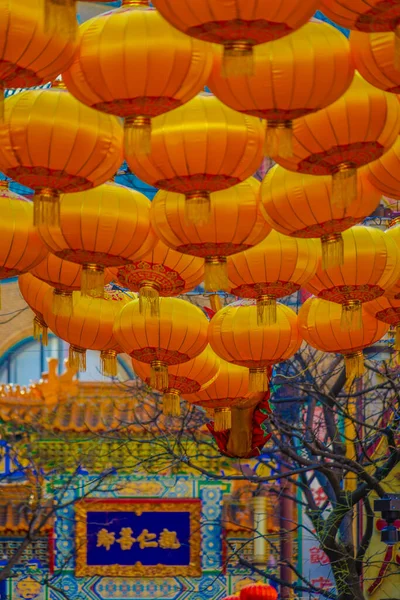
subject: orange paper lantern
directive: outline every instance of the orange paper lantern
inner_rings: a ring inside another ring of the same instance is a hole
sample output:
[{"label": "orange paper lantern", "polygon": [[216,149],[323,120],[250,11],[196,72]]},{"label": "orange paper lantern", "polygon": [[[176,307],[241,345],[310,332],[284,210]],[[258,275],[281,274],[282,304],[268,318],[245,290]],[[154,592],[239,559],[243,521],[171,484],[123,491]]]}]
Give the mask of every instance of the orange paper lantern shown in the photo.
[{"label": "orange paper lantern", "polygon": [[31,270],[46,257],[47,251],[33,225],[33,206],[31,202],[9,190],[7,181],[0,181],[0,210],[1,214],[0,227],[0,280],[16,276]]},{"label": "orange paper lantern", "polygon": [[[185,194],[186,200],[185,208],[188,221],[197,224],[206,224],[210,217],[210,193],[228,188],[239,183],[254,174],[261,163],[264,139],[264,132],[260,121],[256,118],[241,114],[227,107],[214,96],[205,93],[199,95],[180,108],[155,118],[152,127],[152,142],[150,154],[146,155],[133,152],[128,138],[126,153],[126,159],[132,171],[142,180],[158,188],[169,191]],[[132,134],[129,129],[126,133],[127,138]]]},{"label": "orange paper lantern", "polygon": [[117,376],[117,354],[122,352],[116,338],[113,334],[113,326],[118,314],[124,306],[132,299],[122,292],[106,288],[103,298],[95,298],[82,296],[77,292],[73,292],[73,315],[68,317],[54,314],[52,308],[52,294],[47,295],[44,302],[44,318],[50,329],[60,338],[69,343],[69,365],[80,371],[86,371],[86,350],[95,350],[100,351],[101,365],[101,370],[104,375]]},{"label": "orange paper lantern", "polygon": [[84,295],[102,296],[104,288],[104,273],[106,267],[124,265],[148,252],[158,240],[151,231],[150,218],[150,202],[146,196],[132,189],[113,183],[107,183],[94,189],[73,194],[63,195],[61,199],[59,228],[45,224],[39,226],[39,233],[50,251],[58,257],[83,266],[81,288]]},{"label": "orange paper lantern", "polygon": [[[163,389],[158,390],[163,393],[163,411],[164,415],[173,416],[180,416],[180,396],[195,393],[200,393],[213,383],[219,373],[220,365],[220,359],[212,350],[208,345],[205,350],[195,358],[184,363],[169,367],[168,372],[168,387]],[[150,386],[151,377],[151,368],[149,364],[132,359],[132,365],[137,375]]]},{"label": "orange paper lantern", "polygon": [[[394,241],[399,251],[400,251],[400,221],[397,217],[390,225],[390,227],[385,231],[385,235]],[[394,284],[389,286],[385,291],[385,297],[396,300],[400,298],[400,276]]]},{"label": "orange paper lantern", "polygon": [[248,369],[233,364],[224,360],[220,360],[219,372],[217,376],[209,386],[202,390],[191,394],[182,394],[185,400],[191,404],[199,405],[207,410],[212,409],[214,413],[214,425],[215,431],[223,431],[231,428],[231,407],[237,405],[246,400],[254,395],[249,392],[249,373]]},{"label": "orange paper lantern", "polygon": [[276,322],[269,325],[258,325],[258,310],[256,306],[227,306],[217,312],[210,322],[208,336],[211,347],[224,360],[249,369],[249,390],[253,392],[263,392],[268,390],[268,384],[267,367],[286,360],[295,354],[302,342],[297,325],[297,315],[293,310],[279,303],[276,308]]},{"label": "orange paper lantern", "polygon": [[245,298],[255,298],[257,302],[257,324],[271,324],[276,322],[276,300],[297,292],[315,274],[320,259],[318,246],[313,239],[299,239],[283,235],[273,230],[264,241],[252,248],[228,258],[228,275],[231,286],[230,290],[233,295]]},{"label": "orange paper lantern", "polygon": [[4,102],[4,122],[0,124],[0,167],[3,172],[23,185],[35,190],[35,224],[57,225],[59,221],[59,194],[91,189],[103,183],[112,177],[122,163],[123,130],[117,118],[86,107],[64,89],[53,89],[31,90],[14,95]]},{"label": "orange paper lantern", "polygon": [[400,72],[398,68],[395,47],[392,33],[384,32],[366,34],[361,32],[353,31],[350,37],[350,46],[353,59],[356,68],[361,75],[370,83],[374,86],[385,91],[396,94],[400,94]]},{"label": "orange paper lantern", "polygon": [[343,233],[344,253],[344,264],[322,270],[320,267],[314,277],[305,284],[306,289],[321,298],[343,305],[343,327],[360,328],[362,315],[361,304],[377,298],[385,293],[400,278],[400,254],[395,242],[377,228],[361,226],[356,226]]},{"label": "orange paper lantern", "polygon": [[275,161],[289,170],[316,175],[332,175],[332,201],[347,206],[357,197],[356,170],[360,167],[378,159],[389,150],[396,140],[400,125],[400,105],[396,96],[379,90],[368,83],[356,73],[351,86],[341,98],[329,106],[317,112],[298,119],[293,123],[293,157],[284,157],[279,154],[274,156]]},{"label": "orange paper lantern", "polygon": [[305,24],[314,13],[319,3],[319,0],[285,0],[272,4],[263,0],[233,0],[229,2],[215,2],[215,0],[196,0],[196,10],[193,10],[193,0],[153,0],[154,5],[166,19],[175,27],[186,34],[206,41],[223,45],[224,51],[224,71],[226,75],[246,73],[252,72],[253,64],[253,46],[278,39],[291,33]]},{"label": "orange paper lantern", "polygon": [[139,1],[124,0],[122,7],[94,17],[80,26],[78,47],[72,66],[64,74],[64,80],[70,92],[80,101],[93,108],[125,118],[125,127],[130,133],[126,139],[130,147],[129,151],[135,153],[149,152],[150,147],[151,119],[180,106],[192,98],[203,89],[206,84],[212,64],[212,52],[210,47],[202,42],[184,35],[172,27],[156,10],[148,8],[148,0]]},{"label": "orange paper lantern", "polygon": [[[60,34],[54,35],[43,28],[43,12],[44,0],[7,0],[2,7],[2,17],[0,23],[0,39],[2,40],[0,54],[0,91],[3,92],[4,88],[25,88],[37,86],[51,81],[62,72],[71,64],[76,47],[76,41]],[[0,93],[0,106],[2,106],[3,94]]]},{"label": "orange paper lantern", "polygon": [[396,31],[400,20],[400,0],[321,0],[321,6],[323,13],[335,22],[345,28],[366,33],[375,32]]},{"label": "orange paper lantern", "polygon": [[259,192],[261,184],[252,177],[237,186],[211,194],[210,220],[207,225],[187,223],[185,219],[185,200],[183,195],[171,192],[159,191],[152,201],[151,214],[152,224],[159,238],[170,247],[182,253],[203,258],[205,263],[205,290],[210,291],[229,290],[226,266],[227,256],[243,251],[261,242],[271,229],[260,212]]},{"label": "orange paper lantern", "polygon": [[139,259],[113,270],[117,280],[124,287],[139,294],[141,312],[149,306],[151,315],[155,316],[159,314],[159,296],[178,296],[191,290],[202,282],[204,277],[204,265],[202,259],[180,253],[166,246],[162,241],[158,241],[152,251]]},{"label": "orange paper lantern", "polygon": [[[48,253],[46,258],[38,265],[30,271],[36,277],[54,288],[53,295],[53,304],[52,308],[55,315],[68,316],[72,315],[73,309],[73,302],[72,295],[73,291],[80,291],[81,283],[82,266],[78,264],[59,258],[52,253]],[[105,279],[106,283],[110,282],[112,278],[112,274],[107,271]]]},{"label": "orange paper lantern", "polygon": [[[293,33],[287,38],[257,46],[253,49],[254,61],[254,73],[250,75],[223,77],[221,72],[222,52],[215,51],[214,65],[208,85],[213,93],[225,104],[238,111],[267,120],[267,128],[265,153],[273,157],[278,151],[283,155],[292,153],[292,120],[311,113],[336,101],[350,86],[354,73],[354,67],[351,59],[349,43],[343,34],[329,24],[310,22]],[[278,128],[281,136],[275,135]],[[282,146],[277,146],[278,140]]]},{"label": "orange paper lantern", "polygon": [[378,341],[387,333],[389,326],[371,316],[367,310],[362,309],[362,323],[360,328],[355,329],[350,326],[343,330],[341,319],[341,309],[338,304],[318,298],[310,298],[302,305],[298,316],[300,332],[306,342],[314,348],[323,352],[339,353],[344,355],[346,370],[347,383],[351,384],[355,378],[361,377],[364,372],[364,362],[363,349]]},{"label": "orange paper lantern", "polygon": [[400,136],[398,136],[394,144],[389,151],[385,153],[382,157],[367,166],[368,173],[368,177],[373,186],[375,187],[386,196],[400,201]]},{"label": "orange paper lantern", "polygon": [[381,297],[365,304],[365,309],[375,318],[395,328],[395,350],[400,352],[400,299],[390,299],[385,297]]},{"label": "orange paper lantern", "polygon": [[44,306],[45,299],[52,290],[48,284],[41,280],[35,277],[30,273],[26,273],[18,277],[18,283],[21,294],[28,305],[35,314],[33,322],[33,337],[37,340],[41,340],[43,345],[47,347],[48,341],[48,326],[44,318],[45,304]]},{"label": "orange paper lantern", "polygon": [[369,182],[367,177],[368,173],[363,169],[357,170],[357,197],[346,207],[335,204],[331,201],[332,191],[332,178],[328,176],[313,176],[292,172],[276,165],[268,173],[262,182],[261,191],[261,209],[266,219],[274,229],[285,235],[301,238],[321,238],[322,256],[322,268],[343,264],[343,240],[341,233],[353,225],[361,222],[372,213],[379,203],[381,195]]},{"label": "orange paper lantern", "polygon": [[166,389],[168,385],[168,367],[189,361],[199,355],[207,347],[207,338],[208,320],[200,309],[189,302],[175,298],[160,298],[159,317],[141,314],[139,300],[132,301],[121,311],[115,320],[114,329],[114,336],[125,352],[135,359],[151,365],[151,374],[150,385],[156,389]]}]

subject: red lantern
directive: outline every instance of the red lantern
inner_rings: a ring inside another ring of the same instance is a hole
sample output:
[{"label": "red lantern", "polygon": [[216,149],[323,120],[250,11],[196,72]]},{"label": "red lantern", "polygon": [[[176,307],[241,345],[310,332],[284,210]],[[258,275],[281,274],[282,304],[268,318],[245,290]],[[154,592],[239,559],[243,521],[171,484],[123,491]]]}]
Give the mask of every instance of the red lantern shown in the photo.
[{"label": "red lantern", "polygon": [[271,585],[260,583],[256,583],[243,587],[240,593],[240,600],[277,600],[278,596],[278,592]]}]

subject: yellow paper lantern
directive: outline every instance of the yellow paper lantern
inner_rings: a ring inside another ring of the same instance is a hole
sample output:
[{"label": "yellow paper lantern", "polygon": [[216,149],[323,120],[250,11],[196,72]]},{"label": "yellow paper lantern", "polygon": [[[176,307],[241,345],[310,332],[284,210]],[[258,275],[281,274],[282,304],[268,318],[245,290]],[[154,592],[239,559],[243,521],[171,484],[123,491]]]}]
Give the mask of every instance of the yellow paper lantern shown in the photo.
[{"label": "yellow paper lantern", "polygon": [[[265,153],[272,157],[278,152],[283,155],[292,153],[292,120],[321,109],[337,100],[349,87],[353,79],[354,69],[351,57],[349,43],[343,34],[328,24],[311,22],[298,29],[287,38],[256,46],[253,51],[254,69],[251,75],[224,77],[221,71],[221,66],[223,59],[222,51],[215,50],[215,56],[213,68],[208,84],[212,92],[225,104],[240,112],[267,120]],[[280,129],[280,136],[275,134]]]},{"label": "yellow paper lantern", "polygon": [[253,50],[255,46],[286,36],[304,25],[314,13],[320,0],[284,0],[277,3],[266,2],[265,0],[232,0],[228,2],[216,2],[216,0],[196,0],[196,10],[193,10],[193,0],[153,0],[154,6],[158,9],[165,19],[178,29],[188,35],[210,42],[223,45],[224,51],[224,61],[223,66],[225,75],[232,75],[253,72]]},{"label": "yellow paper lantern", "polygon": [[204,265],[202,259],[186,255],[171,249],[159,240],[151,251],[141,258],[130,263],[112,270],[116,278],[122,286],[132,291],[139,293],[140,308],[141,312],[149,308],[152,316],[159,315],[159,296],[177,296],[183,294],[193,289],[203,281],[204,275]]},{"label": "yellow paper lantern", "polygon": [[125,129],[130,131],[126,139],[131,153],[149,153],[151,140],[151,119],[179,107],[199,93],[206,84],[212,64],[212,49],[202,42],[184,35],[175,29],[156,11],[148,7],[149,1],[135,2],[124,0],[121,8],[109,11],[85,22],[79,29],[79,41],[73,64],[64,74],[64,80],[70,92],[80,101],[93,108],[125,118]]},{"label": "yellow paper lantern", "polygon": [[156,389],[166,389],[168,385],[168,367],[189,361],[199,355],[207,347],[207,337],[208,321],[205,315],[199,308],[188,302],[177,298],[160,298],[159,316],[154,317],[140,313],[140,300],[133,300],[121,311],[115,320],[114,327],[114,335],[123,350],[133,358],[151,365],[151,374],[150,385]]},{"label": "yellow paper lantern", "polygon": [[349,325],[345,330],[342,326],[341,307],[336,303],[318,298],[310,298],[304,303],[299,312],[298,319],[300,332],[306,342],[314,348],[323,352],[344,354],[347,383],[351,384],[355,378],[361,377],[365,371],[363,349],[378,341],[387,333],[389,326],[371,316],[369,312],[363,308],[362,313],[361,327],[356,329]]},{"label": "yellow paper lantern", "polygon": [[395,350],[400,352],[400,299],[392,299],[385,297],[381,297],[365,304],[365,309],[375,318],[395,328]]},{"label": "yellow paper lantern", "polygon": [[144,194],[121,185],[110,182],[94,189],[61,196],[59,227],[44,224],[39,227],[39,232],[43,241],[55,256],[83,266],[81,288],[83,295],[102,296],[104,289],[104,274],[106,268],[126,264],[145,254],[158,242],[151,229],[150,218],[150,201]]},{"label": "yellow paper lantern", "polygon": [[352,226],[361,222],[374,211],[379,203],[381,196],[380,192],[369,183],[367,170],[361,168],[357,172],[357,197],[346,207],[332,202],[332,178],[328,176],[315,176],[292,172],[276,165],[266,174],[261,187],[261,209],[266,219],[274,229],[285,235],[301,238],[321,238],[322,258],[322,268],[343,264],[343,239],[341,233]]},{"label": "yellow paper lantern", "polygon": [[247,249],[261,242],[269,233],[270,227],[261,214],[259,197],[260,183],[252,177],[239,184],[226,190],[215,192],[210,195],[210,219],[207,225],[187,223],[185,217],[185,197],[181,194],[160,190],[153,199],[151,207],[151,220],[158,237],[166,244],[179,252],[204,259],[205,267],[205,291],[229,290],[229,285],[226,266],[228,256]]},{"label": "yellow paper lantern", "polygon": [[288,359],[299,349],[302,339],[298,330],[296,313],[290,308],[282,304],[278,304],[276,308],[276,322],[268,325],[258,325],[258,310],[256,306],[227,306],[217,312],[210,322],[208,336],[210,345],[217,355],[227,361],[249,369],[249,391],[254,392],[268,391],[269,385],[266,368]]},{"label": "yellow paper lantern", "polygon": [[319,248],[313,239],[299,239],[283,235],[273,230],[261,243],[250,249],[228,258],[228,275],[230,283],[230,291],[233,295],[245,298],[255,298],[257,302],[257,316],[258,324],[271,324],[276,322],[277,315],[276,311],[277,307],[276,300],[295,293],[313,277],[320,261]]},{"label": "yellow paper lantern", "polygon": [[391,288],[400,277],[400,254],[395,242],[377,228],[361,226],[355,226],[343,233],[344,253],[344,264],[324,269],[319,268],[314,276],[303,286],[318,297],[343,305],[343,320],[342,325],[345,330],[350,326],[356,329],[362,327],[362,303],[370,301],[383,295],[385,291]]},{"label": "yellow paper lantern", "polygon": [[197,224],[207,224],[210,218],[210,193],[228,188],[239,183],[254,174],[261,163],[265,133],[260,121],[256,118],[241,114],[227,107],[214,96],[205,93],[199,95],[183,106],[153,119],[151,152],[147,155],[135,153],[129,140],[131,133],[129,129],[126,133],[128,143],[126,149],[126,159],[131,170],[143,181],[160,189],[184,194],[186,198],[186,216],[188,221]]},{"label": "yellow paper lantern", "polygon": [[[296,119],[293,124],[293,157],[284,157],[278,153],[273,157],[277,163],[290,170],[307,174],[332,176],[332,202],[347,206],[357,197],[356,174],[357,169],[378,159],[394,145],[400,128],[400,105],[396,96],[375,88],[356,73],[351,86],[341,98],[327,107],[309,115]],[[282,135],[278,130],[277,135]]]},{"label": "yellow paper lantern", "polygon": [[25,301],[35,314],[33,322],[33,336],[35,340],[40,340],[45,347],[48,343],[48,326],[45,320],[44,314],[45,310],[45,300],[52,291],[52,288],[45,282],[35,277],[30,273],[26,273],[18,277],[18,283],[20,291]]},{"label": "yellow paper lantern", "polygon": [[24,88],[38,86],[51,81],[67,68],[72,61],[76,46],[76,41],[61,34],[53,35],[52,32],[46,31],[43,25],[43,9],[45,5],[45,0],[2,0],[1,5],[0,36],[1,43],[0,56],[0,105],[1,111],[3,106],[3,94],[4,88]]},{"label": "yellow paper lantern", "polygon": [[117,376],[117,354],[123,352],[113,332],[113,326],[119,312],[130,302],[131,298],[124,293],[107,288],[102,299],[82,296],[77,292],[73,292],[73,316],[54,315],[52,308],[52,292],[46,296],[44,302],[44,318],[50,329],[60,338],[69,343],[69,365],[81,371],[86,371],[86,350],[100,350],[101,371],[104,375]]},{"label": "yellow paper lantern", "polygon": [[[168,387],[163,389],[158,390],[163,393],[163,413],[167,416],[180,416],[180,397],[187,394],[200,393],[212,384],[218,375],[220,367],[220,359],[212,350],[208,345],[205,350],[195,358],[184,363],[169,367],[168,372]],[[151,365],[132,359],[132,365],[137,375],[150,386],[151,377]]]},{"label": "yellow paper lantern", "polygon": [[4,102],[4,122],[0,124],[0,168],[8,176],[21,184],[34,190],[35,224],[57,225],[59,221],[59,195],[93,188],[112,178],[122,162],[123,129],[117,118],[88,108],[63,89],[54,89],[30,90],[12,96]]}]

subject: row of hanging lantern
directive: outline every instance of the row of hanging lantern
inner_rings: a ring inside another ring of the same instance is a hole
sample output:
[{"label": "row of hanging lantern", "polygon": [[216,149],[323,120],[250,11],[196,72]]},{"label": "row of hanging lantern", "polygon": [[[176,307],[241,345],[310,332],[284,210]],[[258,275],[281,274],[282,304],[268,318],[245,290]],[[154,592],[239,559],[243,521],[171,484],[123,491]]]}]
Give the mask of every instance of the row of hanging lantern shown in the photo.
[{"label": "row of hanging lantern", "polygon": [[[398,226],[385,232],[356,225],[379,204],[380,192],[400,198],[398,167],[400,112],[395,86],[381,85],[363,69],[354,74],[358,37],[378,34],[355,33],[349,41],[330,25],[307,21],[317,7],[338,8],[337,1],[285,0],[278,11],[262,2],[236,0],[211,17],[210,0],[201,1],[195,17],[187,0],[155,0],[153,11],[145,0],[128,0],[119,8],[84,23],[76,37],[60,30],[59,59],[53,65],[45,53],[53,21],[73,1],[38,0],[23,17],[17,0],[10,0],[9,22],[36,22],[46,1],[53,5],[48,20],[27,50],[31,62],[11,58],[8,41],[0,58],[0,80],[3,86],[22,84],[9,73],[21,73],[32,84],[25,71],[30,64],[38,85],[61,72],[67,89],[29,90],[4,101],[4,119],[0,126],[0,169],[11,178],[35,191],[35,206],[2,188],[0,195],[5,217],[0,227],[1,278],[19,275],[21,292],[35,314],[35,335],[45,340],[48,328],[70,344],[70,363],[84,370],[86,349],[100,350],[103,373],[115,376],[117,354],[128,352],[138,375],[163,394],[165,413],[177,415],[180,397],[215,411],[216,430],[229,427],[229,407],[267,391],[270,367],[293,356],[304,340],[322,352],[344,353],[349,381],[363,373],[362,349],[380,339],[391,325],[399,326],[398,301],[400,273]],[[210,322],[198,308],[178,298],[204,280],[207,291],[225,290],[250,302],[221,309]],[[124,155],[134,174],[160,190],[151,204],[142,194],[109,181],[120,166]],[[379,14],[360,13],[362,24],[379,22],[392,54],[386,54],[396,78],[394,27]],[[297,314],[277,301],[303,287],[316,295]],[[261,184],[250,177],[261,163],[264,146],[277,163]],[[115,279],[128,293],[103,287]],[[360,51],[364,65],[376,59]],[[31,60],[43,44],[41,62]],[[206,83],[215,95],[201,92]],[[344,23],[357,30],[358,20]]]}]

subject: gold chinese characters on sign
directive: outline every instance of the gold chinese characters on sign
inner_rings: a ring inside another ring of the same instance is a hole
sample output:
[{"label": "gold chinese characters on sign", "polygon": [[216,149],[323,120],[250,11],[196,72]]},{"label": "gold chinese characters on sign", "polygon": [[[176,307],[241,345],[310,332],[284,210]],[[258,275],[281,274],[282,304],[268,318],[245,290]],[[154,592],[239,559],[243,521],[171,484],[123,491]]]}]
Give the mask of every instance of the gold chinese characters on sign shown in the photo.
[{"label": "gold chinese characters on sign", "polygon": [[150,499],[113,499],[109,500],[95,499],[85,499],[76,504],[76,576],[102,575],[107,576],[136,576],[140,577],[179,576],[195,577],[201,575],[201,534],[200,530],[201,502],[196,499],[172,500]]}]

